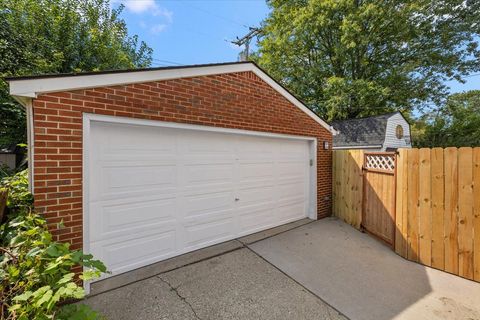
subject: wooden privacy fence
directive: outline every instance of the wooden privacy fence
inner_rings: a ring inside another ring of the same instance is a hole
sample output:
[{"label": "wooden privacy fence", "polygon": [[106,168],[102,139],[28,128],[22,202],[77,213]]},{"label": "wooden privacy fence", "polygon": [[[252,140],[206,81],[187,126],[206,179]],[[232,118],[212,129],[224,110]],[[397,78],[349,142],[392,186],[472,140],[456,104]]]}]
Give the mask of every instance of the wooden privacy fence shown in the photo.
[{"label": "wooden privacy fence", "polygon": [[[408,259],[476,281],[480,281],[480,148],[438,148],[426,149],[400,149],[397,155],[395,209],[395,239],[394,244],[395,252]],[[363,178],[363,151],[334,151],[333,161],[334,175],[334,214],[357,228],[362,225],[362,204],[364,183],[370,183]],[[373,187],[379,198],[385,190],[380,183]]]},{"label": "wooden privacy fence", "polygon": [[362,221],[362,206],[363,186],[362,169],[364,158],[364,151],[354,150],[333,151],[333,214],[342,219],[347,223],[359,229]]},{"label": "wooden privacy fence", "polygon": [[363,175],[362,216],[361,227],[371,234],[379,238],[391,246],[394,246],[395,236],[395,187],[396,183],[395,178],[395,173],[396,157],[395,153],[389,152],[380,153],[377,152],[373,153],[364,153]]}]

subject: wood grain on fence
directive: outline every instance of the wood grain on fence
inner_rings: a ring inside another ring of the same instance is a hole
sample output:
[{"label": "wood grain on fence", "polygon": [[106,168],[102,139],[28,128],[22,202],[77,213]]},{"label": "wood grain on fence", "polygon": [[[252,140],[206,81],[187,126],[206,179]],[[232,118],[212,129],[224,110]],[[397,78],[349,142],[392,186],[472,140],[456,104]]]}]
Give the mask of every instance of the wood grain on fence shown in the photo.
[{"label": "wood grain on fence", "polygon": [[363,184],[362,179],[363,151],[357,150],[341,150],[333,152],[333,170],[334,174],[333,197],[333,209],[334,215],[357,228],[360,228],[362,211],[362,206]]},{"label": "wood grain on fence", "polygon": [[407,214],[408,210],[408,197],[402,196],[408,192],[408,157],[406,152],[402,152],[397,155],[396,182],[397,180],[396,193],[396,226],[395,251],[402,256],[407,256],[408,252],[407,238],[408,238],[407,230],[408,216]]},{"label": "wood grain on fence", "polygon": [[474,227],[474,280],[479,281],[480,283],[480,148],[474,148],[473,153],[473,178],[474,182],[473,184],[474,188],[473,190],[474,194],[473,213],[474,219],[473,223]]},{"label": "wood grain on fence", "polygon": [[407,152],[408,160],[407,173],[408,185],[407,194],[401,196],[407,196],[407,208],[407,258],[413,261],[418,261],[418,244],[419,236],[418,232],[419,226],[419,216],[418,212],[419,208],[419,198],[418,200],[419,192],[419,166],[418,161],[419,153],[418,149],[409,149]]},{"label": "wood grain on fence", "polygon": [[431,192],[432,218],[432,231],[431,242],[432,240],[431,266],[435,268],[443,270],[445,265],[444,258],[445,245],[444,244],[444,204],[445,206],[444,197],[444,187],[445,183],[444,174],[444,160],[443,162],[444,154],[442,148],[434,148],[431,152],[431,182],[432,188]]},{"label": "wood grain on fence", "polygon": [[419,193],[418,197],[419,207],[419,238],[418,245],[421,250],[419,248],[419,262],[427,266],[431,266],[432,227],[431,196],[431,191],[432,187],[431,180],[431,154],[430,149],[423,148],[419,150]]},{"label": "wood grain on fence", "polygon": [[[408,259],[473,280],[480,281],[480,148],[438,148],[426,149],[399,149],[397,173],[397,188],[403,188],[407,185],[407,192],[397,192],[397,218],[396,222],[397,230],[395,251],[400,255]],[[408,204],[405,211],[404,204],[406,195]],[[405,232],[405,214],[407,218],[407,232]],[[402,173],[406,166],[408,173]]]},{"label": "wood grain on fence", "polygon": [[[397,157],[396,180],[395,252],[405,258],[470,279],[480,282],[480,148],[467,148],[399,149]],[[363,195],[362,177],[363,151],[334,151],[334,214],[359,229],[362,222],[361,204]],[[375,187],[378,195],[382,197],[386,189],[379,183]]]}]

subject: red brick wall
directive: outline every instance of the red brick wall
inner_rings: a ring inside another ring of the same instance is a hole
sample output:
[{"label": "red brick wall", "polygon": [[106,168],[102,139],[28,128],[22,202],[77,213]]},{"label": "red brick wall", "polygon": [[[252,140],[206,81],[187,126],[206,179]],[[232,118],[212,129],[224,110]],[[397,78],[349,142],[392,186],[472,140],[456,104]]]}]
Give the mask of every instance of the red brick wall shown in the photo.
[{"label": "red brick wall", "polygon": [[[43,94],[33,101],[34,117],[34,187],[36,208],[46,216],[50,227],[57,240],[70,241],[74,248],[81,248],[82,244],[82,112],[90,113],[164,121],[197,124],[212,126],[318,137],[318,218],[330,215],[331,205],[331,150],[323,150],[323,140],[332,143],[331,133],[287,100],[252,72],[240,73],[162,81],[55,93]],[[59,221],[63,221],[64,228],[58,228]]]}]

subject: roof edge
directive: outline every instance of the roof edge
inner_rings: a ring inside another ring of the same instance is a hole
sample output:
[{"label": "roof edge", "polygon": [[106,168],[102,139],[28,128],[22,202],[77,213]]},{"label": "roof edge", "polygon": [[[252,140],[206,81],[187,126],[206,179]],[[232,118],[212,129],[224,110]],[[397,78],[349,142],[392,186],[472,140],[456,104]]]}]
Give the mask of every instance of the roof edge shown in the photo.
[{"label": "roof edge", "polygon": [[56,92],[110,86],[130,84],[154,81],[160,81],[184,78],[250,71],[254,73],[293,104],[299,108],[331,133],[336,134],[335,129],[322,119],[305,104],[297,98],[277,81],[255,63],[251,61],[234,62],[211,64],[205,64],[142,69],[107,71],[48,75],[4,78],[10,85],[10,94],[15,98],[20,101],[31,98],[36,98],[40,93]]},{"label": "roof edge", "polygon": [[202,67],[221,66],[243,64],[254,63],[250,61],[239,61],[237,62],[227,62],[215,63],[199,64],[185,65],[171,66],[148,68],[122,69],[117,69],[98,71],[75,72],[69,73],[56,73],[36,75],[21,76],[17,76],[5,77],[4,80],[8,82],[13,81],[25,80],[40,79],[53,78],[75,76],[95,75],[106,74],[114,74],[134,72],[151,71],[180,69]]},{"label": "roof edge", "polygon": [[334,150],[338,150],[355,149],[367,149],[378,148],[382,148],[383,146],[383,144],[373,144],[369,145],[366,144],[362,145],[345,145],[333,146],[332,149]]}]

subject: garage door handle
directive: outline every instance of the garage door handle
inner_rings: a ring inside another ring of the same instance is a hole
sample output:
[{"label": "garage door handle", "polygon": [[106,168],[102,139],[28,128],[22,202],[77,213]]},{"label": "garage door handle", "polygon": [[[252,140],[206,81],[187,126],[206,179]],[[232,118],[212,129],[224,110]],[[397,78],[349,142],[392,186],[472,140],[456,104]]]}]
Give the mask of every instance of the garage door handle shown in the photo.
[{"label": "garage door handle", "polygon": [[239,201],[240,199],[239,198],[235,198],[235,201]]}]

